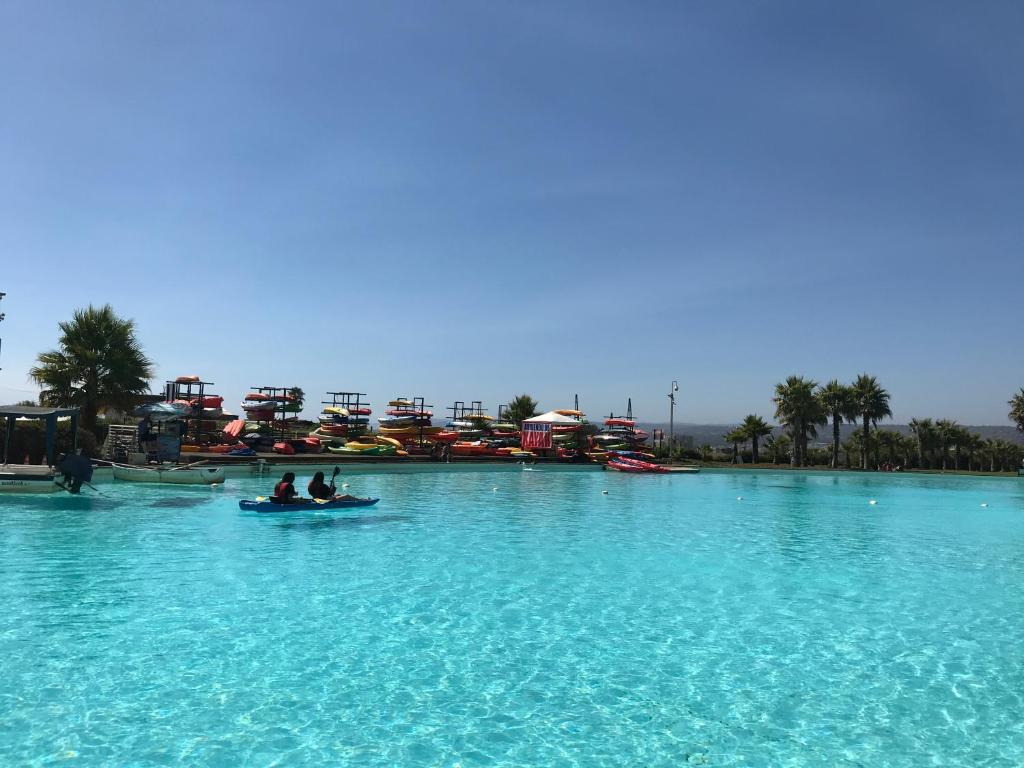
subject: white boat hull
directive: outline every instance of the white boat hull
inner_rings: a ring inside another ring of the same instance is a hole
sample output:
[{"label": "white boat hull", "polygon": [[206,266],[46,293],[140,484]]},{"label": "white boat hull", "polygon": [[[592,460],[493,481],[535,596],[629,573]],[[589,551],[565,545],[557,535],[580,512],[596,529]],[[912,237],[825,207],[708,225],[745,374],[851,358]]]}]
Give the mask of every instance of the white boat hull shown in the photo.
[{"label": "white boat hull", "polygon": [[210,485],[223,483],[226,475],[224,467],[199,467],[184,469],[166,469],[114,466],[112,470],[114,479],[131,482]]},{"label": "white boat hull", "polygon": [[0,470],[0,493],[36,494],[57,492],[62,489],[55,482],[57,476],[47,467],[28,465],[1,465]]}]

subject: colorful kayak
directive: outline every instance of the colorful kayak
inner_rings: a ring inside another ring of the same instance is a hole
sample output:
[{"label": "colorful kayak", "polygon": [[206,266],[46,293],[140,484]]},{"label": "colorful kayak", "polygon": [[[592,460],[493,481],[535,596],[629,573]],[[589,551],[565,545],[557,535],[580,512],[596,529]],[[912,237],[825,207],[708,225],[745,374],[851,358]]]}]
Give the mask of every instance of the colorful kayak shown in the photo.
[{"label": "colorful kayak", "polygon": [[419,417],[414,414],[407,414],[409,415],[395,416],[390,416],[386,415],[378,417],[378,421],[381,426],[387,426],[391,427],[405,425],[412,425],[417,423]]},{"label": "colorful kayak", "polygon": [[607,463],[608,468],[617,471],[635,473],[667,473],[671,470],[664,466],[619,456]]},{"label": "colorful kayak", "polygon": [[275,503],[264,497],[258,497],[257,500],[239,500],[239,508],[244,511],[253,511],[261,513],[289,513],[305,511],[325,511],[358,507],[372,506],[378,502],[379,498],[316,500],[309,499],[297,503],[283,504]]},{"label": "colorful kayak", "polygon": [[605,425],[611,427],[620,427],[631,428],[635,427],[636,423],[634,419],[610,417],[605,420]]}]

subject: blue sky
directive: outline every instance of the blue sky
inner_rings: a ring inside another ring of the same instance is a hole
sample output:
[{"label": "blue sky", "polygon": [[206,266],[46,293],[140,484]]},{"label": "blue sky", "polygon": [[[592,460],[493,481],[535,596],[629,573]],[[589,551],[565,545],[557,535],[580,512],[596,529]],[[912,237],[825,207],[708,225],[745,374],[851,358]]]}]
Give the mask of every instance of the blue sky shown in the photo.
[{"label": "blue sky", "polygon": [[1021,243],[1024,239],[1024,5],[1017,3],[228,3],[0,3],[0,291],[5,291],[0,399],[26,397],[31,360],[56,341],[56,323],[82,304],[108,302],[135,321],[160,378],[195,372],[213,381],[232,404],[252,385],[300,385],[310,392],[358,388],[378,403],[396,395],[424,395],[439,408],[455,399],[483,399],[491,408],[526,390],[548,407],[566,407],[575,392],[591,415],[623,410],[628,396],[641,419],[666,420],[669,382],[680,380],[679,420],[717,423],[770,412],[773,384],[793,372],[822,380],[872,372],[891,390],[896,417],[949,416],[967,423],[1006,424],[1006,399],[1024,383]]}]

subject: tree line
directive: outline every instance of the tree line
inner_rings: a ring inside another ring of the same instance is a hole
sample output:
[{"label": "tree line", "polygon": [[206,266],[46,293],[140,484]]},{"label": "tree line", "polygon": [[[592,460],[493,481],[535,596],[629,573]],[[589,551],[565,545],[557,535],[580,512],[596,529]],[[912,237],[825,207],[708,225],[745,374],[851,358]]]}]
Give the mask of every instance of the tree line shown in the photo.
[{"label": "tree line", "polygon": [[[784,431],[776,436],[773,425],[757,414],[747,415],[738,427],[723,436],[732,446],[733,461],[738,459],[741,446],[750,445],[752,462],[760,463],[762,446],[774,464],[787,459],[791,465],[827,464],[833,468],[858,466],[866,470],[885,462],[898,466],[931,469],[1011,470],[1021,464],[1024,447],[1008,441],[982,438],[949,419],[914,418],[909,423],[911,435],[878,428],[878,422],[892,416],[889,393],[874,376],[863,374],[847,385],[834,379],[823,384],[796,374],[777,384],[774,391],[775,418]],[[58,348],[40,354],[29,375],[41,387],[40,405],[81,407],[81,425],[85,431],[96,431],[98,411],[107,406],[127,410],[148,390],[154,367],[136,337],[134,321],[118,317],[109,305],[77,310],[71,320],[59,324]],[[527,395],[521,395],[508,404],[508,417],[518,422],[535,414],[538,403]],[[1024,433],[1024,387],[1009,400],[1009,418]],[[818,437],[818,429],[831,426],[831,444],[825,456],[809,442]],[[845,423],[858,424],[858,430],[843,443],[840,439],[840,426]],[[697,455],[706,459],[714,453],[711,446],[702,446]]]},{"label": "tree line", "polygon": [[[776,385],[774,393],[775,417],[784,430],[781,435],[774,435],[774,426],[756,414],[747,415],[741,424],[723,436],[732,447],[732,461],[738,461],[741,446],[750,445],[752,463],[760,463],[762,444],[775,464],[785,456],[793,467],[827,463],[832,468],[856,466],[866,470],[886,464],[896,467],[927,469],[960,469],[984,471],[1011,471],[1019,466],[1024,456],[1024,446],[1006,440],[986,439],[949,419],[914,418],[909,422],[910,436],[877,427],[878,422],[892,416],[889,393],[874,376],[862,374],[848,385],[834,379],[822,384],[802,376],[791,376]],[[1009,400],[1009,418],[1024,433],[1024,387]],[[810,440],[817,438],[819,428],[831,426],[831,444],[826,454],[809,447]],[[845,423],[857,424],[857,430],[843,443],[840,438],[840,426]],[[708,459],[714,454],[710,446],[701,446],[700,458]]]}]

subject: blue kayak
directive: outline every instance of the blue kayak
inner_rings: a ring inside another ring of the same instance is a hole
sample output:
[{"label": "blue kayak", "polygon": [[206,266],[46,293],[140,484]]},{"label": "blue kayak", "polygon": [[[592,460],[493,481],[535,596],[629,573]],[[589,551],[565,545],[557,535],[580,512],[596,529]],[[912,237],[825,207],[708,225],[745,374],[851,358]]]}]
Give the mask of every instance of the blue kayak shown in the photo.
[{"label": "blue kayak", "polygon": [[272,502],[268,499],[254,501],[250,500],[239,500],[239,509],[246,511],[253,511],[263,513],[285,513],[305,511],[323,511],[356,507],[372,506],[378,502],[380,498],[363,498],[361,499],[317,501],[307,500],[299,503],[281,504]]}]

